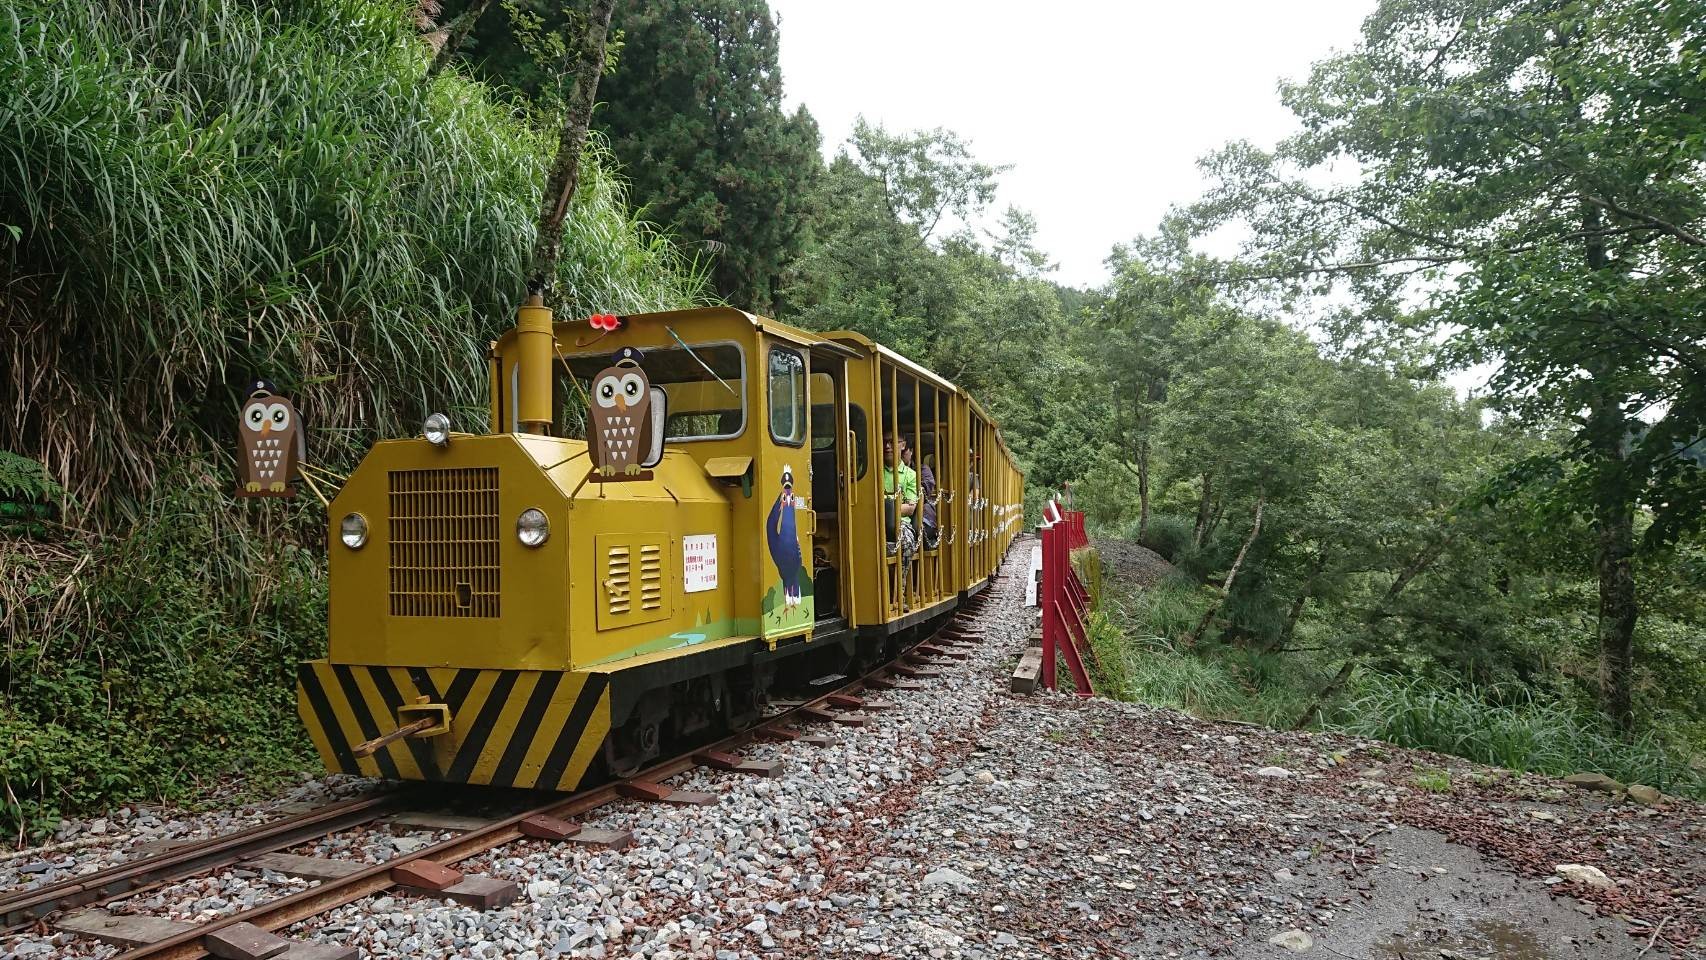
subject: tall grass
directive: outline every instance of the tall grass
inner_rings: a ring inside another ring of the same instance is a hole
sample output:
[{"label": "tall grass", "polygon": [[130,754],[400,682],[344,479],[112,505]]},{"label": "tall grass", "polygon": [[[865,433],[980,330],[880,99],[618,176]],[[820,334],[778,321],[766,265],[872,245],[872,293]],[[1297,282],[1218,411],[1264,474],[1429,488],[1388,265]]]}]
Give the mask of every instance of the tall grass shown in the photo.
[{"label": "tall grass", "polygon": [[[66,522],[49,540],[0,537],[0,829],[24,835],[68,811],[119,798],[172,796],[220,771],[288,766],[302,745],[293,716],[290,663],[323,650],[322,512],[317,502],[232,502],[234,416],[245,382],[263,376],[294,397],[309,427],[309,459],[336,468],[351,465],[375,438],[411,432],[427,409],[448,409],[461,423],[478,423],[486,391],[486,343],[509,325],[523,283],[543,181],[556,141],[486,88],[449,73],[423,83],[428,57],[402,0],[157,0],[153,2],[21,0],[0,5],[0,391],[0,448],[40,462],[65,493],[57,501]],[[631,214],[605,153],[594,143],[567,223],[558,286],[565,312],[687,306],[700,295],[700,274]]]},{"label": "tall grass", "polygon": [[[482,87],[450,75],[424,84],[428,50],[411,32],[406,4],[384,0],[309,0],[286,4],[231,0],[171,0],[142,4],[20,0],[0,12],[0,223],[18,230],[19,240],[0,244],[0,347],[6,366],[0,404],[0,447],[35,455],[85,504],[104,506],[107,488],[122,495],[151,487],[162,449],[222,452],[241,384],[263,374],[294,395],[315,430],[316,458],[345,461],[373,437],[411,426],[427,406],[477,409],[483,396],[485,343],[507,325],[521,288],[552,137],[531,127]],[[671,248],[628,218],[620,187],[594,155],[570,223],[559,281],[569,310],[636,310],[685,304],[696,288]]]},{"label": "tall grass", "polygon": [[1618,736],[1598,717],[1560,702],[1537,699],[1526,686],[1510,685],[1496,689],[1441,687],[1425,681],[1375,673],[1363,676],[1352,695],[1329,714],[1328,726],[1342,732],[1384,740],[1402,746],[1437,751],[1504,768],[1563,776],[1582,771],[1602,773],[1625,782],[1640,782],[1668,791],[1699,796],[1706,792],[1706,781],[1650,732],[1629,741]]}]

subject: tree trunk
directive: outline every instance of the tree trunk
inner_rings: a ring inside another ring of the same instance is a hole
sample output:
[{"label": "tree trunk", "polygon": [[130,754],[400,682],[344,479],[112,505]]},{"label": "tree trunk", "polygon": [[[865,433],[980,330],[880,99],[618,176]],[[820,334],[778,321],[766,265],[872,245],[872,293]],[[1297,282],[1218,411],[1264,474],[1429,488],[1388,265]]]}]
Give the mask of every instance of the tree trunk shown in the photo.
[{"label": "tree trunk", "polygon": [[[1602,710],[1624,734],[1633,731],[1632,678],[1634,662],[1634,633],[1639,615],[1633,562],[1635,497],[1629,479],[1625,448],[1629,424],[1621,406],[1622,397],[1613,391],[1611,364],[1600,361],[1588,363],[1595,394],[1590,400],[1586,428],[1589,465],[1593,472],[1593,519],[1596,536],[1596,565],[1599,595],[1597,634],[1599,646],[1599,685]],[[1585,257],[1590,271],[1605,270],[1609,264],[1601,234],[1603,215],[1597,206],[1584,202]]]},{"label": "tree trunk", "polygon": [[1139,543],[1146,542],[1150,515],[1150,483],[1149,468],[1150,444],[1146,431],[1138,440],[1137,451],[1137,475],[1139,491],[1140,515],[1137,536]]},{"label": "tree trunk", "polygon": [[1350,679],[1358,664],[1355,659],[1347,659],[1333,678],[1322,690],[1294,725],[1294,729],[1299,730],[1305,729],[1317,721],[1325,705]]},{"label": "tree trunk", "polygon": [[1260,533],[1266,494],[1260,496],[1256,505],[1252,529],[1244,541],[1230,569],[1222,589],[1219,599],[1212,603],[1195,629],[1188,637],[1185,646],[1194,647],[1205,633],[1226,598],[1230,595],[1241,567],[1251,546]]},{"label": "tree trunk", "polygon": [[560,255],[564,219],[578,185],[579,167],[586,140],[598,84],[606,59],[605,48],[615,0],[593,0],[577,48],[575,67],[575,84],[569,99],[556,157],[549,172],[540,215],[540,223],[530,270],[530,285],[539,292],[547,289],[553,280]]},{"label": "tree trunk", "polygon": [[[1591,382],[1599,388],[1590,402],[1586,429],[1590,464],[1594,474],[1593,503],[1599,599],[1597,633],[1599,648],[1599,685],[1602,710],[1624,734],[1633,731],[1632,678],[1634,662],[1633,636],[1638,619],[1634,570],[1634,498],[1629,482],[1625,448],[1628,425],[1619,397],[1611,392],[1609,364],[1590,364]],[[1601,211],[1593,205],[1585,205],[1584,230],[1589,236],[1585,247],[1589,269],[1604,270],[1608,264],[1602,240],[1596,234],[1601,227]]]},{"label": "tree trunk", "polygon": [[1139,487],[1140,513],[1138,532],[1138,540],[1141,544],[1146,538],[1151,511],[1150,496],[1150,456],[1151,452],[1150,431],[1153,404],[1165,397],[1165,385],[1159,378],[1150,379],[1143,391],[1145,396],[1139,399],[1137,422],[1138,433],[1137,452],[1137,471]]},{"label": "tree trunk", "polygon": [[1308,601],[1312,596],[1317,581],[1324,571],[1327,561],[1326,550],[1317,553],[1298,596],[1294,600],[1289,609],[1286,620],[1277,639],[1262,652],[1270,654],[1283,651],[1289,644],[1294,635],[1296,626],[1299,621]]},{"label": "tree trunk", "polygon": [[1447,534],[1423,549],[1406,567],[1402,569],[1378,602],[1370,608],[1365,617],[1365,623],[1371,624],[1380,619],[1388,607],[1403,591],[1408,585],[1422,573],[1439,557],[1454,538],[1454,534]]},{"label": "tree trunk", "polygon": [[1202,476],[1202,486],[1194,528],[1193,544],[1200,548],[1208,527],[1212,500],[1212,472],[1205,472]]},{"label": "tree trunk", "polygon": [[425,75],[425,79],[429,81],[437,76],[455,55],[492,0],[474,0],[473,4],[459,17],[455,20],[445,33],[443,41],[436,52],[434,58]]}]

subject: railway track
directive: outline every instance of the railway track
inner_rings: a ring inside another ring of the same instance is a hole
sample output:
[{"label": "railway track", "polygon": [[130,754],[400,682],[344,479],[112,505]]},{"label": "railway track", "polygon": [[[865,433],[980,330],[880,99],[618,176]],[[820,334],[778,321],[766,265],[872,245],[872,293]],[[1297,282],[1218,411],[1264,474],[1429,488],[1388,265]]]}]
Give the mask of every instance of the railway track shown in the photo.
[{"label": "railway track", "polygon": [[[624,832],[581,827],[575,820],[618,800],[692,804],[715,803],[715,796],[673,789],[664,782],[699,767],[764,776],[780,775],[781,761],[763,763],[744,760],[733,752],[757,740],[814,740],[797,725],[824,722],[864,725],[867,711],[882,706],[859,696],[871,690],[918,689],[914,682],[935,676],[931,663],[966,657],[962,647],[981,642],[981,636],[965,620],[981,611],[987,593],[969,599],[933,635],[907,648],[897,658],[803,701],[782,701],[784,709],[752,727],[651,766],[626,779],[563,795],[484,823],[438,817],[439,827],[467,827],[451,838],[371,864],[316,860],[283,853],[299,844],[396,817],[421,804],[424,790],[405,788],[325,806],[39,889],[0,897],[0,930],[9,933],[30,925],[43,925],[129,947],[117,960],[192,960],[203,957],[279,957],[285,960],[354,960],[356,948],[282,939],[277,932],[335,908],[395,889],[420,896],[445,898],[482,908],[508,903],[520,893],[516,884],[493,878],[464,876],[453,868],[462,861],[520,839],[572,842],[605,847],[624,847],[631,838]],[[107,913],[102,905],[198,876],[244,864],[268,866],[288,875],[305,868],[317,874],[318,885],[198,924],[144,916]]]}]

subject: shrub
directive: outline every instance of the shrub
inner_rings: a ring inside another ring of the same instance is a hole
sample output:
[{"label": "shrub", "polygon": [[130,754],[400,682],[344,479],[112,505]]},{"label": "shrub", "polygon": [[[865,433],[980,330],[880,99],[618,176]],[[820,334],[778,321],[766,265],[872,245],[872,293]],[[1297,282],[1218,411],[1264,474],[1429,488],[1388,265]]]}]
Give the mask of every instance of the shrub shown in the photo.
[{"label": "shrub", "polygon": [[[1191,520],[1182,516],[1162,514],[1151,516],[1145,536],[1137,542],[1172,562],[1176,561],[1186,549],[1193,544],[1194,528]],[[1129,539],[1137,539],[1135,523],[1128,528]]]},{"label": "shrub", "polygon": [[1328,726],[1343,732],[1384,740],[1402,746],[1430,750],[1505,768],[1563,776],[1577,772],[1599,772],[1626,782],[1640,782],[1671,792],[1702,796],[1706,789],[1699,772],[1667,749],[1651,732],[1627,741],[1617,736],[1598,715],[1577,711],[1562,703],[1537,700],[1526,687],[1512,685],[1494,690],[1474,687],[1454,689],[1380,673],[1362,674],[1352,697],[1330,713]]}]

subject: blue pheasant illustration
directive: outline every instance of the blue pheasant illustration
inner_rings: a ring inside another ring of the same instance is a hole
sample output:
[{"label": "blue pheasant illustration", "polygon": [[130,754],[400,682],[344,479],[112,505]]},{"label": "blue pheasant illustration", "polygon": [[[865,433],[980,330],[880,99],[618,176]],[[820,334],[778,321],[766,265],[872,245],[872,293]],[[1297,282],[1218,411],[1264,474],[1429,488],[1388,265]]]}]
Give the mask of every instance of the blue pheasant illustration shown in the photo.
[{"label": "blue pheasant illustration", "polygon": [[795,513],[796,499],[793,492],[793,476],[791,467],[784,466],[782,476],[782,490],[769,513],[766,524],[766,537],[770,555],[779,572],[784,590],[784,608],[792,608],[801,602],[800,574],[802,567],[802,555],[797,532]]}]

